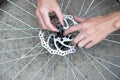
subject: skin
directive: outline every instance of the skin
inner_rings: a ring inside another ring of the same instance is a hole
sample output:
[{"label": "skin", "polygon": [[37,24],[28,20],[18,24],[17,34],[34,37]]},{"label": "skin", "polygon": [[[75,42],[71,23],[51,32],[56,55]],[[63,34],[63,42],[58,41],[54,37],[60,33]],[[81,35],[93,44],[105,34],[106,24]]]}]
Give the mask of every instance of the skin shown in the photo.
[{"label": "skin", "polygon": [[74,38],[73,43],[73,44],[78,46],[81,47],[90,48],[95,45],[102,41],[103,40],[111,33],[119,29],[120,29],[120,12],[114,12],[116,13],[112,13],[106,16],[100,16],[89,18],[84,19],[76,17],[75,16],[75,20],[80,24],[70,27],[70,28],[66,30],[64,34],[67,35],[70,33],[75,32],[76,32],[76,31],[80,33]]},{"label": "skin", "polygon": [[56,27],[51,24],[49,16],[49,13],[55,13],[57,16],[62,25],[64,25],[62,12],[61,11],[59,6],[56,1],[57,0],[37,0],[37,4],[36,15],[38,19],[39,24],[41,25],[41,29],[44,30],[52,31],[59,32],[59,31]]},{"label": "skin", "polygon": [[[79,34],[74,38],[73,43],[75,45],[81,47],[90,48],[95,45],[102,41],[103,40],[111,33],[119,29],[120,29],[120,12],[116,12],[109,14],[105,16],[100,16],[89,18],[82,18],[74,17],[75,19],[79,24],[71,27],[64,32],[64,35],[67,35],[73,32],[79,32]],[[60,12],[60,8],[57,3],[56,0],[38,0],[37,3],[38,1],[36,12],[36,14],[38,18],[39,23],[41,23],[41,28],[42,30],[46,30],[58,32],[59,30],[52,25],[50,21],[49,14],[49,13],[53,12],[56,13],[57,16],[62,25],[64,25],[63,20],[63,16],[61,10]]]}]

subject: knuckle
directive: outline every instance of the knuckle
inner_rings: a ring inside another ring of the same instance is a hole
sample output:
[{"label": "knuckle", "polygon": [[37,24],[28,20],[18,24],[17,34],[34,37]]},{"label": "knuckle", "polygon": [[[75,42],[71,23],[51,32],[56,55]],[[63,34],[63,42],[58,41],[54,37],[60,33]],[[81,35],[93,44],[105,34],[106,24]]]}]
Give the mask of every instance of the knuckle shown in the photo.
[{"label": "knuckle", "polygon": [[91,35],[91,31],[88,29],[86,29],[85,32],[86,35],[89,36]]},{"label": "knuckle", "polygon": [[82,31],[84,32],[86,36],[91,36],[95,33],[93,29],[91,28],[86,28]]},{"label": "knuckle", "polygon": [[40,8],[39,12],[42,14],[44,14],[46,10],[45,8]]},{"label": "knuckle", "polygon": [[88,38],[91,42],[93,39],[90,35]]}]

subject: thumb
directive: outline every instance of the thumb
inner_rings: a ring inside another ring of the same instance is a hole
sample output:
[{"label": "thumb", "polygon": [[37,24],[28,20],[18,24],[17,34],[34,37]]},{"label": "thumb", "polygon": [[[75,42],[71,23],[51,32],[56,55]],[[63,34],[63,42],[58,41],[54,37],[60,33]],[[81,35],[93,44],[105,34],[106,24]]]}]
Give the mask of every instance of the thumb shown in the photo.
[{"label": "thumb", "polygon": [[79,18],[76,16],[74,16],[74,19],[78,22],[80,23],[85,21],[87,19],[83,18]]}]

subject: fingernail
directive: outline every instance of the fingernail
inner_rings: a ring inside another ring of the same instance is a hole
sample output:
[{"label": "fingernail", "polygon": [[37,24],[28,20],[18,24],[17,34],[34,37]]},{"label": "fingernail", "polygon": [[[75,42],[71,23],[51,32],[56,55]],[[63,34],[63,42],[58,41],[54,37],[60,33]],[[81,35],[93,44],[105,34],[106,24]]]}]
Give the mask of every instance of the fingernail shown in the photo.
[{"label": "fingernail", "polygon": [[56,32],[59,32],[59,30],[56,30]]},{"label": "fingernail", "polygon": [[52,30],[55,32],[59,32],[59,30],[55,29],[56,30]]}]

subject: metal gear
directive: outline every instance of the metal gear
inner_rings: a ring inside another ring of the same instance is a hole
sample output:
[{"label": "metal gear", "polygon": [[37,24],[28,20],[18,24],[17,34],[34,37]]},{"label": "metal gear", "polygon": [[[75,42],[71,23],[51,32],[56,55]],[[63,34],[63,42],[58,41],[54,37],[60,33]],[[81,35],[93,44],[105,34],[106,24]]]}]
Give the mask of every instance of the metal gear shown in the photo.
[{"label": "metal gear", "polygon": [[40,30],[39,35],[39,36],[42,46],[52,54],[56,54],[62,56],[64,56],[71,53],[75,53],[76,50],[75,47],[71,42],[73,39],[75,35],[76,34],[70,34],[66,36],[63,36],[63,34],[64,30],[68,29],[71,25],[76,25],[77,23],[74,19],[72,15],[64,15],[64,21],[65,25],[63,26],[55,19],[52,21],[56,21],[55,24],[55,25],[59,30],[59,32],[57,33],[53,32],[45,31]]}]

